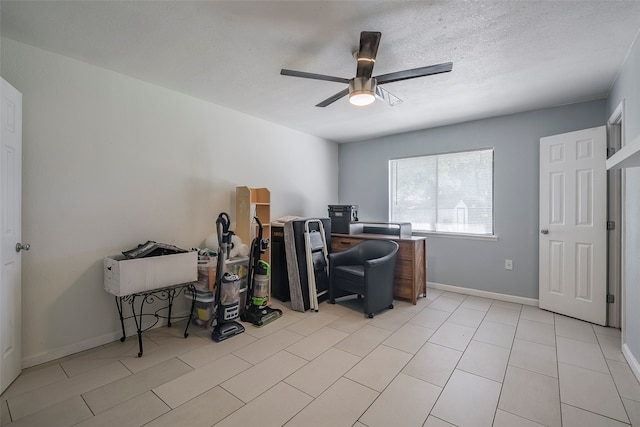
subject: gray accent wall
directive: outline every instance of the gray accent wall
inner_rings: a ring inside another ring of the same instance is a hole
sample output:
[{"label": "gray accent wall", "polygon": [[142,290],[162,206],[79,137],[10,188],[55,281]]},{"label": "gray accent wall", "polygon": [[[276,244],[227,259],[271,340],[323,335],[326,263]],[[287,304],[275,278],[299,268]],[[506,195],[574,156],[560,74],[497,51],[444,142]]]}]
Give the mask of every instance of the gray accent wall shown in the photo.
[{"label": "gray accent wall", "polygon": [[[640,196],[640,168],[636,167],[624,170],[626,185],[626,190],[624,195],[625,207],[623,214],[625,219],[623,234],[623,255],[625,262],[624,272],[623,317],[626,344],[636,360],[640,360],[640,311],[637,306],[640,301]],[[607,104],[607,117],[611,115],[619,103],[624,99],[625,103],[625,116],[623,122],[623,133],[626,143],[630,143],[640,135],[640,39],[637,37],[610,93]]]},{"label": "gray accent wall", "polygon": [[[339,148],[339,199],[341,204],[359,204],[359,218],[364,221],[388,221],[388,163],[390,159],[494,147],[494,212],[496,241],[429,235],[427,242],[427,281],[528,298],[538,298],[538,250],[539,142],[541,137],[605,125],[606,119],[606,101],[602,99],[586,102],[384,137],[366,141],[341,144]],[[504,270],[505,259],[513,259],[513,271]]]}]

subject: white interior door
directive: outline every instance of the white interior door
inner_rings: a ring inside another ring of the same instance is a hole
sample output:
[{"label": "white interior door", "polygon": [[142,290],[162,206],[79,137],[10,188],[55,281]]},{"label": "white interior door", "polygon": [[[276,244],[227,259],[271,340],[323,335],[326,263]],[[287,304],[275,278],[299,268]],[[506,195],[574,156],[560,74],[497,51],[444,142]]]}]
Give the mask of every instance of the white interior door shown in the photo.
[{"label": "white interior door", "polygon": [[1,103],[0,176],[0,324],[0,393],[4,391],[21,372],[22,361],[21,340],[21,252],[19,244],[21,244],[21,211],[22,141],[22,95],[2,78],[0,94]]},{"label": "white interior door", "polygon": [[540,142],[540,213],[539,264],[539,304],[541,308],[601,325],[606,325],[607,261],[606,200],[606,127],[595,128],[542,138]]}]

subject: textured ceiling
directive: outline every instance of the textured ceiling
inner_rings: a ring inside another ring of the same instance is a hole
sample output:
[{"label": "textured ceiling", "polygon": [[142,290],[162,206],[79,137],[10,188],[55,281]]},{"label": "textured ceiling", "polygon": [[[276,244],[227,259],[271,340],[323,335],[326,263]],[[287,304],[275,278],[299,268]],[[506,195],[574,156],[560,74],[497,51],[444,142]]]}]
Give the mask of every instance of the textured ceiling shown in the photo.
[{"label": "textured ceiling", "polygon": [[[0,1],[2,36],[85,61],[319,137],[344,142],[605,97],[609,90],[640,28],[640,1],[382,1],[53,1]],[[282,68],[353,78],[356,66],[353,56],[362,30],[383,32],[373,75],[453,61],[453,72],[388,84],[383,87],[405,102],[392,107],[379,101],[368,107],[354,107],[344,98],[323,109],[314,105],[345,88],[344,84],[281,76],[278,71]]]}]

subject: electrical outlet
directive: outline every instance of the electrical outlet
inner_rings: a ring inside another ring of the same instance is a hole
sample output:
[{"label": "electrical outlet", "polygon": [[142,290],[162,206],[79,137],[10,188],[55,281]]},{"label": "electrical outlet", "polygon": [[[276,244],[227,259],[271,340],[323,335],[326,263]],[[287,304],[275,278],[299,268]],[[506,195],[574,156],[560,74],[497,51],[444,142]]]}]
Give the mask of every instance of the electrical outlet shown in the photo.
[{"label": "electrical outlet", "polygon": [[509,259],[505,259],[505,269],[508,270],[513,270],[513,261]]}]

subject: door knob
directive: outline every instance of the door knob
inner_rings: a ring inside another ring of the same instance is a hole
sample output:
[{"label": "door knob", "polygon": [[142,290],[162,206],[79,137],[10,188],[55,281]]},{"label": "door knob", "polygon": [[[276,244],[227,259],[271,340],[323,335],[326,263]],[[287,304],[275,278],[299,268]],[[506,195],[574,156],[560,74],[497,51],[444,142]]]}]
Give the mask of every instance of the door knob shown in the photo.
[{"label": "door knob", "polygon": [[17,243],[15,247],[16,252],[20,252],[22,250],[29,251],[30,249],[30,244],[25,244]]},{"label": "door knob", "polygon": [[547,229],[541,229],[540,233],[542,234],[546,234],[545,235],[549,233],[549,230]]}]

